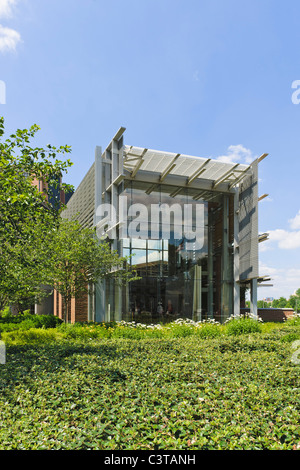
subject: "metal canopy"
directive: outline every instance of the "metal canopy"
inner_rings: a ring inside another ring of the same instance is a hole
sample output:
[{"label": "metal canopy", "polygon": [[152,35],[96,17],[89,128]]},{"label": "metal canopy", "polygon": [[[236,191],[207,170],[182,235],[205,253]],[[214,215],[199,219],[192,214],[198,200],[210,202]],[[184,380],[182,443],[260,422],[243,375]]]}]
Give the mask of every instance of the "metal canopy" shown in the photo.
[{"label": "metal canopy", "polygon": [[226,163],[208,158],[196,157],[187,155],[165,152],[125,145],[123,149],[124,153],[124,162],[123,160],[124,169],[128,171],[131,178],[137,177],[139,171],[145,172],[149,172],[158,174],[158,181],[163,182],[169,174],[186,178],[186,184],[187,186],[197,179],[206,180],[211,182],[211,188],[216,189],[222,183],[228,184],[228,190],[232,189],[238,183],[248,174],[252,174],[250,165],[231,163]]}]

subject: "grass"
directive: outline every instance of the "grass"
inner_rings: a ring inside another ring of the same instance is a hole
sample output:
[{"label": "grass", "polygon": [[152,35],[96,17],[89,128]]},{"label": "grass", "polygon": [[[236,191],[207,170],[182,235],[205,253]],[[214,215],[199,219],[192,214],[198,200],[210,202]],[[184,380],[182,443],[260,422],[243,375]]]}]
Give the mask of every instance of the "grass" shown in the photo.
[{"label": "grass", "polygon": [[121,323],[117,324],[58,325],[54,328],[33,328],[2,332],[1,339],[6,342],[6,364],[0,364],[0,450],[92,449],[101,450],[156,450],[252,449],[289,450],[300,449],[299,411],[299,365],[292,362],[293,342],[300,338],[299,320],[283,324],[259,324],[259,330],[254,332],[252,323],[239,329],[232,323],[221,325],[210,323],[197,324],[182,321],[169,325],[151,326]]}]

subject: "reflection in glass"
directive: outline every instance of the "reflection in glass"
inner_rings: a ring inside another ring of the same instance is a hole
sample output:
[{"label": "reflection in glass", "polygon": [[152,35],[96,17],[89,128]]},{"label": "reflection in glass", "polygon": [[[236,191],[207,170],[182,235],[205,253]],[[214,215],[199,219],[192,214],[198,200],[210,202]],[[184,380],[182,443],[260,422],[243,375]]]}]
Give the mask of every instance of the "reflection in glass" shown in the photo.
[{"label": "reflection in glass", "polygon": [[136,249],[133,248],[131,251],[132,255],[132,264],[137,265],[135,266],[146,265],[147,261],[146,257],[147,255],[147,254],[146,250]]},{"label": "reflection in glass", "polygon": [[146,240],[136,239],[131,239],[131,247],[134,248],[142,249],[146,249],[146,242],[147,244]]},{"label": "reflection in glass", "polygon": [[[225,285],[228,293],[232,287],[233,279],[232,272],[222,273],[223,239],[223,204],[224,196],[206,191],[204,199],[194,200],[198,193],[185,188],[175,197],[170,197],[170,187],[163,185],[157,185],[156,190],[148,193],[149,184],[133,181],[127,183],[126,192],[128,207],[133,204],[143,204],[149,216],[147,220],[145,209],[142,216],[134,211],[137,206],[130,212],[129,225],[132,221],[137,229],[137,217],[140,217],[142,230],[138,233],[133,230],[126,235],[130,237],[130,233],[136,236],[123,240],[123,256],[132,255],[132,264],[136,266],[137,273],[142,279],[129,283],[123,290],[123,318],[144,322],[170,321],[179,317],[197,320],[215,317],[217,320],[221,310],[222,294]],[[181,208],[182,222],[178,224],[178,218],[174,220],[172,213],[164,212],[151,225],[151,204],[167,204],[171,207],[176,203],[177,209]],[[229,239],[232,240],[232,227],[229,225]],[[228,249],[228,257],[232,256],[232,250]]]},{"label": "reflection in glass", "polygon": [[[162,240],[148,240],[148,248],[151,249],[162,249]],[[163,241],[166,242],[168,241]]]}]

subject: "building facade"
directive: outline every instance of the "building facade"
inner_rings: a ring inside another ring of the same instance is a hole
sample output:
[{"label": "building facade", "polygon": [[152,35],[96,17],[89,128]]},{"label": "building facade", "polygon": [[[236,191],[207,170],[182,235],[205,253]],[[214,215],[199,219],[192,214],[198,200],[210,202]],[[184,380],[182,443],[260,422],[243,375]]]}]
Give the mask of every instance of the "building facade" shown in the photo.
[{"label": "building facade", "polygon": [[[83,226],[96,227],[99,239],[106,237],[110,239],[112,248],[122,256],[128,256],[128,262],[134,266],[140,279],[121,287],[111,280],[103,281],[89,287],[89,293],[86,299],[74,300],[72,321],[117,321],[121,320],[147,322],[167,321],[178,318],[190,318],[195,320],[212,319],[223,322],[231,315],[239,315],[246,290],[250,290],[251,312],[257,316],[257,285],[265,279],[258,272],[258,243],[266,237],[258,234],[258,165],[268,154],[264,154],[249,165],[223,162],[211,159],[171,153],[132,146],[125,143],[125,128],[120,128],[103,152],[101,147],[96,147],[95,160],[68,203],[62,217],[77,218]],[[58,299],[54,314],[61,315]]]}]

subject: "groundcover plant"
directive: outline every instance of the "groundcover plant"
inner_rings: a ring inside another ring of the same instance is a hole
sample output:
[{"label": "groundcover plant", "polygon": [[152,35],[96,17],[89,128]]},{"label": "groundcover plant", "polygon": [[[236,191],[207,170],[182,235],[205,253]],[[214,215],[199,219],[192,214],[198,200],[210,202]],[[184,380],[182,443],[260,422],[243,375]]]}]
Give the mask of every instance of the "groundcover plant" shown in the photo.
[{"label": "groundcover plant", "polygon": [[281,325],[260,325],[259,331],[227,331],[227,325],[219,325],[208,322],[200,324],[182,320],[170,325],[104,324],[58,325],[54,328],[39,328],[19,329],[3,332],[1,339],[6,342],[6,363],[0,365],[0,449],[40,450],[47,449],[140,449],[196,450],[207,449],[300,449],[299,410],[299,365],[291,360],[293,341],[300,337],[299,320]]}]

